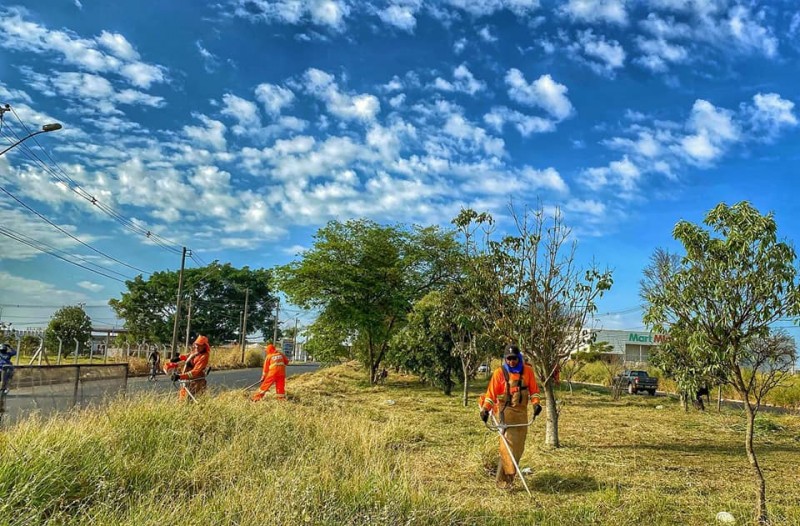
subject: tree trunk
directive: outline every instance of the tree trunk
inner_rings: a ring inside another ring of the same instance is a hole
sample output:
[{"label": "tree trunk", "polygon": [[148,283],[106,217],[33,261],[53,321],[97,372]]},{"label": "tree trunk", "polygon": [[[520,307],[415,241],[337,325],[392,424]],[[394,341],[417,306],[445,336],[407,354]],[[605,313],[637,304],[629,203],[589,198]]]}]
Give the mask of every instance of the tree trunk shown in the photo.
[{"label": "tree trunk", "polygon": [[767,514],[766,501],[766,491],[765,480],[754,451],[753,445],[755,417],[756,413],[749,403],[747,393],[739,393],[745,403],[745,407],[747,418],[747,424],[745,444],[746,448],[747,456],[756,478],[756,520],[759,524],[764,525],[769,523]]},{"label": "tree trunk", "polygon": [[544,385],[546,412],[545,444],[551,447],[556,448],[560,447],[560,443],[558,433],[558,414],[556,406],[556,401],[554,391],[554,382],[549,378]]},{"label": "tree trunk", "polygon": [[466,367],[462,367],[463,371],[463,399],[462,397],[463,406],[466,407],[468,406],[468,397],[469,381],[469,377],[468,372]]},{"label": "tree trunk", "polygon": [[682,409],[686,412],[688,412],[688,396],[686,392],[684,391],[680,391],[679,396]]}]

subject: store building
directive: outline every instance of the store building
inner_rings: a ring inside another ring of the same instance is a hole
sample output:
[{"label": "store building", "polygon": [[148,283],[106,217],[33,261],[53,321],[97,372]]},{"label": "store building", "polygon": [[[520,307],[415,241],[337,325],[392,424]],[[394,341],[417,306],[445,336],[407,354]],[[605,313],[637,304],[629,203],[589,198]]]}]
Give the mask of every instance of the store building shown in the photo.
[{"label": "store building", "polygon": [[660,343],[666,341],[667,335],[643,331],[617,330],[604,330],[593,330],[593,342],[598,343],[604,342],[609,344],[612,350],[607,353],[609,359],[632,364],[647,364],[650,360],[652,349]]}]

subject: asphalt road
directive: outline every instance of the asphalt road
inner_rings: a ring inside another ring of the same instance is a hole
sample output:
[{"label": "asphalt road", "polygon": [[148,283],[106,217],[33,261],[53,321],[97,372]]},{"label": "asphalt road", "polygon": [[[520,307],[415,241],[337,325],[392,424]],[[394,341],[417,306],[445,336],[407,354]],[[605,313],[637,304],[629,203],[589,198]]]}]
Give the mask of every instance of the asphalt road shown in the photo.
[{"label": "asphalt road", "polygon": [[[121,378],[86,382],[82,382],[77,392],[73,381],[25,388],[13,389],[4,397],[4,411],[2,415],[2,425],[8,425],[35,413],[45,416],[71,410],[77,395],[81,407],[103,404],[109,397],[117,397],[123,380]],[[261,374],[261,368],[212,371],[208,378],[209,389],[212,393],[245,388],[259,381]],[[154,382],[145,377],[128,377],[126,391],[129,396],[150,392],[166,395],[173,393],[177,399],[178,388],[164,375],[159,375]],[[318,370],[318,364],[293,364],[287,367],[287,377]]]},{"label": "asphalt road", "polygon": [[[252,368],[248,369],[239,369],[212,371],[208,378],[208,388],[214,391],[224,391],[236,389],[241,389],[259,381],[261,374],[261,368]],[[177,392],[177,387],[164,375],[158,375],[155,381],[151,381],[146,377],[128,377],[128,393],[133,394],[150,391],[159,393],[173,391]],[[318,364],[292,364],[287,367],[287,377],[314,371],[318,369]]]}]

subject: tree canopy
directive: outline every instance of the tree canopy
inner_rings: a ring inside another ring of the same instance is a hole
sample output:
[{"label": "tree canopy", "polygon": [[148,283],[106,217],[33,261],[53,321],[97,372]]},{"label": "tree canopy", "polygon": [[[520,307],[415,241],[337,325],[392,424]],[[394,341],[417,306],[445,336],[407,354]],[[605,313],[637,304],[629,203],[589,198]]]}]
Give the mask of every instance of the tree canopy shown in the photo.
[{"label": "tree canopy", "polygon": [[[191,298],[191,328],[193,334],[203,334],[216,343],[239,338],[241,314],[244,310],[246,292],[249,288],[248,302],[247,333],[260,331],[267,336],[273,334],[274,312],[277,299],[273,292],[272,276],[271,271],[265,269],[235,268],[230,263],[222,264],[216,261],[204,267],[184,269],[184,295],[179,332],[184,334],[189,298]],[[126,281],[127,292],[122,293],[121,299],[112,299],[109,303],[119,318],[123,319],[132,339],[166,343],[171,341],[178,285],[179,273],[175,271],[154,272],[147,280],[138,275],[134,280]]]},{"label": "tree canopy", "polygon": [[753,425],[762,398],[791,363],[775,358],[773,346],[764,343],[774,337],[771,328],[775,322],[787,318],[796,320],[800,314],[800,288],[797,281],[796,254],[790,243],[778,240],[776,222],[772,214],[763,215],[746,201],[731,206],[721,203],[708,213],[704,221],[705,227],[683,220],[676,224],[672,235],[684,246],[685,254],[677,265],[671,263],[661,268],[660,286],[642,288],[642,296],[646,303],[644,322],[655,330],[669,334],[671,343],[660,351],[671,355],[673,365],[698,368],[699,374],[712,376],[732,386],[744,400],[747,417],[746,451],[757,480],[756,518],[762,523],[767,521],[765,482],[753,448]]},{"label": "tree canopy", "polygon": [[66,306],[56,311],[51,319],[45,332],[45,344],[47,348],[54,349],[58,349],[59,345],[58,338],[62,339],[64,352],[74,349],[75,341],[77,339],[80,353],[85,350],[89,342],[91,335],[92,323],[90,317],[87,315],[82,306]]},{"label": "tree canopy", "polygon": [[277,274],[280,287],[294,305],[320,310],[321,315],[315,331],[331,336],[336,333],[340,342],[350,342],[363,363],[370,369],[370,380],[375,383],[379,366],[385,357],[391,338],[403,324],[415,301],[444,282],[451,273],[450,261],[455,245],[452,234],[433,227],[384,226],[369,220],[361,219],[344,222],[332,221],[318,231],[312,248],[303,253],[301,260],[279,268]]}]

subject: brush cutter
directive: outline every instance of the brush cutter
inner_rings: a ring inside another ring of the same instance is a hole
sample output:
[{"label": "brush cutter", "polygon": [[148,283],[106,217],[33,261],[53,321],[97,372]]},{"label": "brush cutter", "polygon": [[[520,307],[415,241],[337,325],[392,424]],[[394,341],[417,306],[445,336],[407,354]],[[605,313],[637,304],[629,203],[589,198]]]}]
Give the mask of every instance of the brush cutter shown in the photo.
[{"label": "brush cutter", "polygon": [[515,468],[516,473],[520,479],[527,493],[532,497],[532,495],[522,474],[518,463],[514,456],[514,455],[505,435],[506,429],[514,427],[528,427],[532,424],[536,417],[536,413],[533,411],[531,418],[527,423],[515,424],[506,424],[498,422],[493,411],[490,415],[492,423],[490,425],[487,421],[485,424],[487,428],[498,433]]}]

